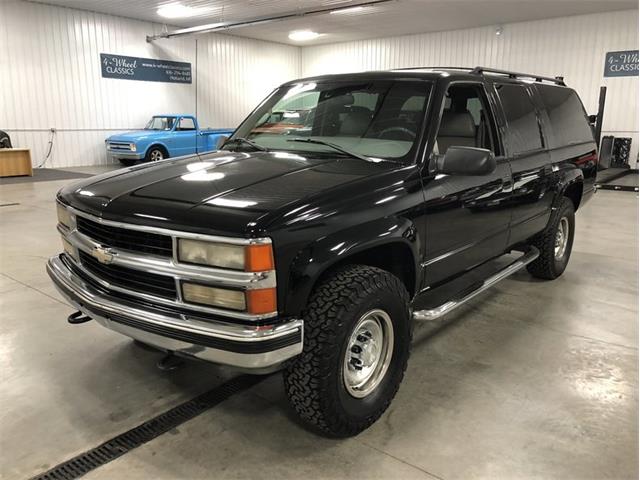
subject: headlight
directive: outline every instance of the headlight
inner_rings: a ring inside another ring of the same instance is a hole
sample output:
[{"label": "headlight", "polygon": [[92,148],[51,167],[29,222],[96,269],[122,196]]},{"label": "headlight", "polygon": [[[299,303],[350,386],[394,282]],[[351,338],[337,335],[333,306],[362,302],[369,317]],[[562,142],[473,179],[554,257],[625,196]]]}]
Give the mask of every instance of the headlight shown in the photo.
[{"label": "headlight", "polygon": [[243,291],[225,289],[197,284],[182,282],[182,297],[185,302],[224,308],[241,311],[245,311],[251,314],[265,314],[277,311],[277,294],[275,288],[259,289]]},{"label": "headlight", "polygon": [[137,148],[136,149],[136,144],[131,143],[130,145],[129,143],[129,147],[131,151],[135,152]]},{"label": "headlight", "polygon": [[274,269],[272,249],[270,244],[240,245],[226,244],[186,239],[179,239],[178,246],[178,259],[182,262],[239,270],[252,271],[265,271]]},{"label": "headlight", "polygon": [[69,229],[72,229],[74,225],[74,217],[72,213],[67,209],[61,205],[57,203],[57,216],[59,223],[60,223]]},{"label": "headlight", "polygon": [[189,283],[182,283],[182,290],[183,300],[187,302],[225,308],[242,311],[246,310],[246,305],[245,296],[243,291],[225,289]]}]

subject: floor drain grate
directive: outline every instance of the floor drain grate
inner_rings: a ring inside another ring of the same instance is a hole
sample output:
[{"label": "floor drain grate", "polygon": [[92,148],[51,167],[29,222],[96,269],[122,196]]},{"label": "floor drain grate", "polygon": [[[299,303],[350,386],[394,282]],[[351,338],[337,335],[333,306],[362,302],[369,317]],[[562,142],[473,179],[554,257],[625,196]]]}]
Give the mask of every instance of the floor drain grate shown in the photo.
[{"label": "floor drain grate", "polygon": [[255,385],[264,379],[264,376],[243,375],[235,378],[219,386],[169,410],[124,433],[109,440],[96,447],[60,464],[45,472],[36,476],[31,480],[68,480],[78,478],[144,444],[164,433],[197,416],[227,399],[231,396]]}]

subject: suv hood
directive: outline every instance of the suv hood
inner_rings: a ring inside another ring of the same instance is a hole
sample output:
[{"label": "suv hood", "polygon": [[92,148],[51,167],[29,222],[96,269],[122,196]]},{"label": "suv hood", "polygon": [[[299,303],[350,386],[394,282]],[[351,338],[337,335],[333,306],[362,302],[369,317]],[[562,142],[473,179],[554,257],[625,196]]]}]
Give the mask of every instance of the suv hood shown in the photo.
[{"label": "suv hood", "polygon": [[167,160],[120,170],[90,178],[65,188],[58,193],[60,200],[82,211],[112,220],[212,234],[248,235],[249,230],[254,230],[261,217],[277,213],[284,208],[318,195],[330,195],[329,190],[398,166],[387,162],[370,163],[357,159],[314,156],[310,157],[284,152],[265,152],[245,153],[220,151],[215,153]]}]

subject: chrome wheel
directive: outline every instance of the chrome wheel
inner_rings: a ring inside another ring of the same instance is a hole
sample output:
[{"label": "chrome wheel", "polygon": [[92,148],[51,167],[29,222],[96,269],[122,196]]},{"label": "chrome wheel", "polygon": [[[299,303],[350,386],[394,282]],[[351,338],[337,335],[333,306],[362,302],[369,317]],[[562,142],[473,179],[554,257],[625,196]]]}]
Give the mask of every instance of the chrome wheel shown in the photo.
[{"label": "chrome wheel", "polygon": [[569,233],[570,226],[567,217],[562,217],[558,225],[558,226],[555,238],[554,251],[554,255],[556,260],[560,260],[565,254],[570,232]]},{"label": "chrome wheel", "polygon": [[150,152],[150,160],[155,162],[156,161],[162,160],[164,158],[163,155],[162,151],[156,149]]},{"label": "chrome wheel", "polygon": [[376,309],[365,313],[358,321],[348,341],[347,348],[343,364],[343,376],[345,388],[350,395],[356,398],[362,398],[370,394],[380,384],[386,373],[390,364],[393,353],[394,339],[393,325],[389,316],[384,310]]}]

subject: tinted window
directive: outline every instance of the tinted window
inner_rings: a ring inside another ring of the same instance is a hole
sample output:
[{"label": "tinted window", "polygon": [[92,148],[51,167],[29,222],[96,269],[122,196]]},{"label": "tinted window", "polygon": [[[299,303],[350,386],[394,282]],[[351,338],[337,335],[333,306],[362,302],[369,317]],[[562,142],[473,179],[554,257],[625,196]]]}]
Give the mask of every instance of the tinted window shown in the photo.
[{"label": "tinted window", "polygon": [[549,117],[551,130],[551,147],[557,147],[575,143],[580,143],[589,141],[593,141],[593,134],[587,120],[583,106],[575,91],[565,87],[559,87],[548,85],[538,85],[537,88],[540,94],[541,99]]},{"label": "tinted window", "polygon": [[530,97],[525,87],[518,85],[495,85],[502,104],[507,123],[506,135],[508,144],[512,154],[516,154],[538,149],[542,147],[542,142],[540,130],[534,106]]}]

